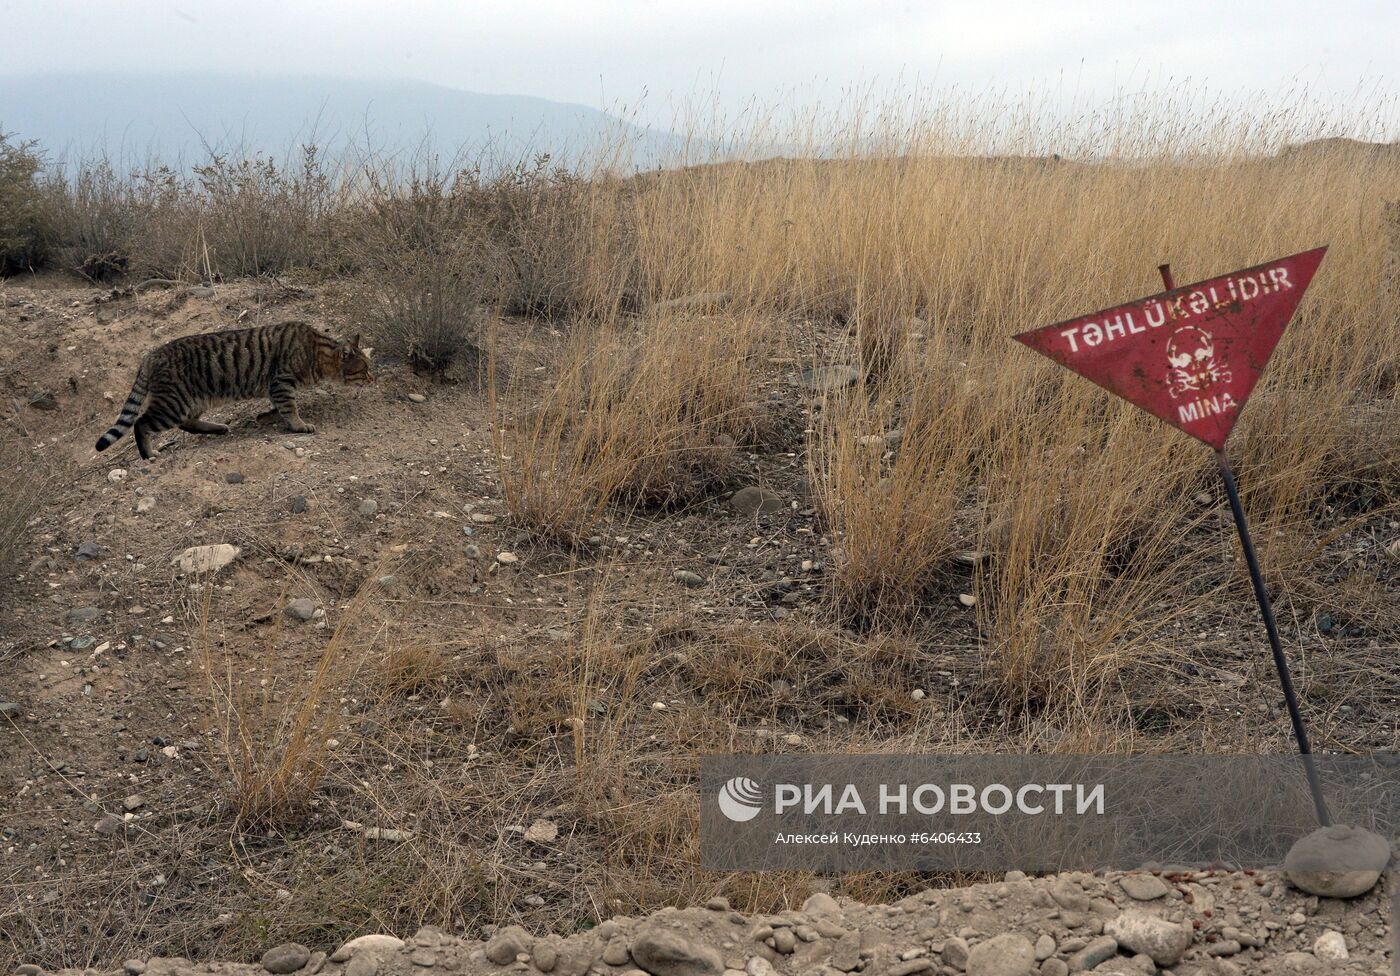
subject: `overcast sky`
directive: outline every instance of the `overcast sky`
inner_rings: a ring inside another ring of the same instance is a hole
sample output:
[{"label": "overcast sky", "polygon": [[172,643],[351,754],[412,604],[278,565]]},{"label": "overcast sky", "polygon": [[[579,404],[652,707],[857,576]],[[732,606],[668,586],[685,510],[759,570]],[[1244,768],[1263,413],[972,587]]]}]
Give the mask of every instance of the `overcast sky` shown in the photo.
[{"label": "overcast sky", "polygon": [[143,71],[188,70],[408,78],[476,91],[532,95],[612,109],[637,106],[646,121],[665,124],[677,103],[716,95],[730,112],[755,97],[763,102],[837,100],[849,89],[910,84],[1066,91],[1082,103],[1117,92],[1160,87],[1183,79],[1225,93],[1276,91],[1299,83],[1342,103],[1361,85],[1373,89],[1400,75],[1400,1],[1387,0],[935,0],[931,2],[833,2],[829,0],[707,0],[703,2],[467,0],[0,0],[0,74],[91,69]]}]

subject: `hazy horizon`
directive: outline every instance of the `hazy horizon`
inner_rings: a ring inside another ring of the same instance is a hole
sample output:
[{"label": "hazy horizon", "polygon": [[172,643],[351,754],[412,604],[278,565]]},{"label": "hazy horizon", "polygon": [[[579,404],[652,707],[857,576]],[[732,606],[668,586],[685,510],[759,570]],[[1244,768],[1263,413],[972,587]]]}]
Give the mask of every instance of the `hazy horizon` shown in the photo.
[{"label": "hazy horizon", "polygon": [[483,1],[467,6],[444,0],[421,0],[411,5],[355,0],[251,0],[236,4],[140,0],[97,6],[64,0],[38,5],[0,0],[10,38],[3,77],[84,71],[171,74],[186,71],[242,77],[303,76],[381,83],[407,81],[490,95],[526,96],[602,110],[654,128],[674,128],[676,119],[708,114],[742,119],[755,105],[806,112],[866,93],[889,96],[904,91],[1002,92],[1043,98],[1068,113],[1095,110],[1111,100],[1147,92],[1210,91],[1244,109],[1304,88],[1315,101],[1342,110],[1400,77],[1400,53],[1390,40],[1400,32],[1400,6],[1366,0],[1321,5],[1296,1],[1109,3],[1098,0],[949,0],[925,4],[715,0],[709,3]]}]

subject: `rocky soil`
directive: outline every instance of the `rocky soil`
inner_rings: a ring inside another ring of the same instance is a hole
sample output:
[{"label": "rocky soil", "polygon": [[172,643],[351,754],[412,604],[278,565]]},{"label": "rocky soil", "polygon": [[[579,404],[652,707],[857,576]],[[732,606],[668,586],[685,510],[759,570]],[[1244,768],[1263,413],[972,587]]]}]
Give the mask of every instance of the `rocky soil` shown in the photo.
[{"label": "rocky soil", "polygon": [[[429,925],[405,940],[386,934],[365,934],[337,947],[284,944],[268,948],[258,964],[202,963],[170,958],[130,959],[113,976],[181,976],[194,973],[372,976],[519,973],[679,976],[797,974],[884,976],[1059,976],[1079,972],[1150,976],[1238,976],[1242,974],[1362,974],[1382,976],[1392,973],[1391,901],[1395,888],[1393,876],[1359,899],[1343,901],[1304,894],[1274,872],[1074,874],[1032,879],[1013,871],[1002,882],[924,892],[884,906],[842,902],[822,892],[811,895],[798,910],[754,916],[732,910],[725,898],[715,898],[702,908],[668,909],[640,918],[614,917],[579,935],[533,935],[518,925],[498,927],[479,940],[464,940]],[[21,967],[21,976],[37,976],[38,967]]]},{"label": "rocky soil", "polygon": [[[820,889],[873,902],[921,890],[932,878],[717,877],[696,870],[694,755],[709,751],[1095,751],[1125,735],[1138,747],[1198,752],[1287,749],[1287,727],[1246,586],[1237,587],[1203,618],[1184,620],[1169,672],[1156,672],[1101,729],[1068,728],[1053,717],[1009,715],[987,682],[966,564],[932,582],[922,633],[876,638],[832,623],[822,597],[832,546],[809,492],[803,428],[818,393],[800,367],[827,356],[834,336],[776,322],[763,393],[779,437],[738,453],[735,483],[669,512],[615,513],[594,553],[577,554],[536,546],[509,520],[486,397],[472,383],[441,384],[381,360],[374,387],[314,391],[301,409],[316,435],[290,435],[247,402],[210,413],[234,428],[225,438],[169,433],[162,457],[144,463],[127,440],[98,457],[91,445],[116,415],[141,354],[175,335],[295,317],[348,333],[343,307],[319,285],[249,282],[111,298],[108,290],[41,281],[0,288],[0,391],[49,480],[42,509],[0,598],[0,973],[14,966],[106,966],[138,951],[180,954],[216,971],[258,972],[205,959],[250,958],[291,938],[308,946],[268,956],[273,972],[628,972],[1045,973],[1080,965],[1149,971],[1144,932],[1181,939],[1131,913],[1189,921],[1189,948],[1157,970],[1388,972],[1386,902],[1378,892],[1348,904],[1305,896],[1269,874],[1168,877],[1162,896],[1138,901],[1117,878],[1023,880],[922,894],[884,907],[832,902]],[[1328,536],[1327,602],[1280,598],[1290,638],[1309,665],[1299,678],[1321,750],[1393,749],[1400,740],[1400,697],[1392,674],[1398,565],[1385,549],[1400,528],[1388,511],[1359,531]],[[228,802],[236,768],[212,689],[238,693],[260,740],[280,744],[338,630],[348,622],[353,644],[337,665],[312,763],[324,775],[302,818],[289,825],[236,825]],[[509,321],[501,343],[522,386],[549,384],[549,327]],[[434,924],[401,946],[319,957],[359,932],[409,931]],[[1219,497],[1200,499],[1220,553],[1236,545]],[[722,906],[601,919],[719,897],[778,915],[738,915]],[[132,960],[128,972],[193,971],[194,963]],[[515,927],[576,934],[532,940]],[[1377,609],[1344,617],[1365,596]]]}]

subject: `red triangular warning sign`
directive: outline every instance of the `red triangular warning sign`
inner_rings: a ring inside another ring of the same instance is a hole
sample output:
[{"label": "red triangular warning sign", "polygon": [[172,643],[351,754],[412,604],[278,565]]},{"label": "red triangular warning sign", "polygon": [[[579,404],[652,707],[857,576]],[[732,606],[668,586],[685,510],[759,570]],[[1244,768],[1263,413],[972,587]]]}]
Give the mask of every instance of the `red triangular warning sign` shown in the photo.
[{"label": "red triangular warning sign", "polygon": [[1326,251],[1323,247],[1014,336],[1017,340],[1211,446],[1221,449]]}]

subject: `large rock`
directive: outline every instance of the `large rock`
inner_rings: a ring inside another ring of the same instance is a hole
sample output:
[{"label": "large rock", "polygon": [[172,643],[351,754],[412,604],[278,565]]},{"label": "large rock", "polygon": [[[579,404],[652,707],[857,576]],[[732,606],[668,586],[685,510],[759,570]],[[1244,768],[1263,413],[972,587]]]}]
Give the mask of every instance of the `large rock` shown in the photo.
[{"label": "large rock", "polygon": [[184,574],[209,574],[216,573],[231,564],[242,553],[239,547],[226,543],[192,547],[185,550],[171,562]]},{"label": "large rock", "polygon": [[721,958],[715,950],[694,944],[675,931],[654,926],[642,930],[632,942],[630,950],[633,959],[641,968],[655,976],[704,976],[721,973],[724,968]]},{"label": "large rock", "polygon": [[1171,966],[1180,960],[1192,942],[1192,930],[1185,925],[1139,911],[1127,910],[1104,924],[1104,933],[1116,939],[1120,947],[1134,953],[1145,953],[1158,965]]},{"label": "large rock", "polygon": [[801,907],[802,912],[809,915],[831,915],[840,914],[841,910],[840,904],[831,895],[824,892],[816,892],[808,897],[803,903]]},{"label": "large rock", "polygon": [[1296,842],[1285,857],[1284,868],[1288,880],[1303,891],[1323,897],[1344,898],[1356,897],[1368,891],[1376,884],[1390,857],[1390,848],[1386,839],[1365,829],[1341,825],[1335,825],[1317,829]]},{"label": "large rock", "polygon": [[1028,976],[1036,966],[1035,952],[1032,943],[1024,936],[1018,933],[1003,933],[976,945],[969,952],[966,967],[967,976]]},{"label": "large rock", "polygon": [[401,939],[388,934],[376,933],[358,937],[343,944],[329,957],[332,962],[343,962],[351,959],[358,954],[368,955],[393,952],[402,949],[405,944]]}]

